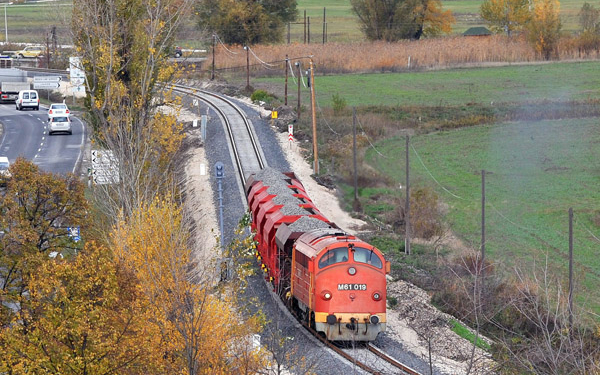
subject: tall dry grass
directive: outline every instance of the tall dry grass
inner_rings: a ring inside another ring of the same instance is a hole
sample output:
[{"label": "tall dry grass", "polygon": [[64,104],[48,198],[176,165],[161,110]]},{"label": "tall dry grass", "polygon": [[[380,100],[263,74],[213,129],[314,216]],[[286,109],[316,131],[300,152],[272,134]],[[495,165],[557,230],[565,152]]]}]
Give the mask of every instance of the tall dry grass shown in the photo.
[{"label": "tall dry grass", "polygon": [[[381,42],[334,43],[322,44],[259,45],[251,47],[253,53],[263,61],[273,65],[262,64],[251,52],[249,56],[253,75],[279,75],[283,71],[286,54],[293,59],[312,55],[319,73],[347,73],[385,71],[399,71],[443,68],[464,65],[473,65],[493,63],[511,63],[543,61],[542,56],[538,55],[523,36],[508,38],[500,34],[488,37],[464,37],[460,36],[421,40],[417,41]],[[228,50],[218,45],[215,58],[217,70],[246,70],[246,53],[241,46],[227,46]],[[596,59],[600,57],[599,49],[582,51],[570,36],[561,39],[558,45],[556,58],[560,60],[573,59]],[[210,69],[210,61],[207,61],[202,69]],[[303,68],[308,67],[308,61],[304,59]]]}]

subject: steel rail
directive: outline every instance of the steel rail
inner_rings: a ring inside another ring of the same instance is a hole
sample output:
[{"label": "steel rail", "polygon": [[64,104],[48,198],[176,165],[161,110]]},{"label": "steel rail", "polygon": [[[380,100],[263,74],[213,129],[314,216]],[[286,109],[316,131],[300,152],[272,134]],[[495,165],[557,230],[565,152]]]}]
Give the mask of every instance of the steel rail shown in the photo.
[{"label": "steel rail", "polygon": [[229,119],[225,113],[216,102],[206,97],[211,97],[227,104],[238,114],[243,121],[244,125],[249,137],[254,155],[261,170],[265,167],[265,162],[262,157],[256,139],[252,130],[252,126],[245,114],[237,105],[230,100],[216,94],[204,90],[200,90],[195,88],[181,85],[173,84],[171,86],[174,91],[197,98],[208,104],[220,115],[224,122],[226,131],[230,141],[234,157],[233,161],[236,167],[238,175],[243,186],[246,180],[245,172],[243,167],[241,158],[235,140],[231,124]]},{"label": "steel rail", "polygon": [[405,365],[387,354],[380,349],[376,347],[369,343],[367,345],[368,350],[395,367],[399,368],[403,371],[410,375],[422,375],[417,371],[410,367]]}]

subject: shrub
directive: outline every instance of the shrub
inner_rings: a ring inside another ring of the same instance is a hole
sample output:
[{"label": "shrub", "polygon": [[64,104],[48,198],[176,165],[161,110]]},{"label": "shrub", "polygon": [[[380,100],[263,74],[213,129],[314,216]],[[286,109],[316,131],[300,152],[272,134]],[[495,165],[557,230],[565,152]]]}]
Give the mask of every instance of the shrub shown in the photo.
[{"label": "shrub", "polygon": [[261,101],[266,103],[270,103],[274,98],[273,96],[268,93],[264,90],[258,89],[253,92],[251,96],[251,100],[254,102],[259,102]]},{"label": "shrub", "polygon": [[337,93],[332,95],[332,107],[335,115],[338,115],[342,113],[345,109],[347,105],[346,99],[342,97]]},{"label": "shrub", "polygon": [[398,302],[397,298],[393,296],[388,296],[387,298],[389,307],[391,308],[395,308],[393,307],[397,306]]}]

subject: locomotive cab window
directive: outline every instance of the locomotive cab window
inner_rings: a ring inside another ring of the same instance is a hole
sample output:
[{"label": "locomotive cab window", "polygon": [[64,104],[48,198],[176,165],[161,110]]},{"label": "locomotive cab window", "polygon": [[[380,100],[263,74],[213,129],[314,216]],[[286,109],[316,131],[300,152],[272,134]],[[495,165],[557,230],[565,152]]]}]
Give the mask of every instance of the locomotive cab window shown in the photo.
[{"label": "locomotive cab window", "polygon": [[380,258],[375,252],[368,249],[363,248],[359,247],[355,247],[353,253],[353,257],[355,262],[360,263],[366,263],[373,266],[381,269],[383,266],[382,260]]},{"label": "locomotive cab window", "polygon": [[348,261],[348,248],[344,247],[342,248],[338,248],[327,251],[321,258],[318,265],[320,269],[334,264]]}]

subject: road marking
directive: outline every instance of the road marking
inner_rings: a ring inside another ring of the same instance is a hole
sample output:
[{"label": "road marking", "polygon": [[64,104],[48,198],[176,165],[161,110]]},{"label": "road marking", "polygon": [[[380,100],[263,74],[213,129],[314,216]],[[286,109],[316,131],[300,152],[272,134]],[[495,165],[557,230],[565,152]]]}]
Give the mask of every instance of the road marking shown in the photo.
[{"label": "road marking", "polygon": [[41,148],[40,149],[39,147],[38,152],[41,152]]},{"label": "road marking", "polygon": [[73,171],[72,173],[75,174],[75,170],[79,162],[79,161],[83,154],[83,151],[85,143],[85,127],[82,121],[78,118],[75,119],[81,124],[82,128],[82,134],[81,138],[80,151],[78,157],[74,166]]}]

